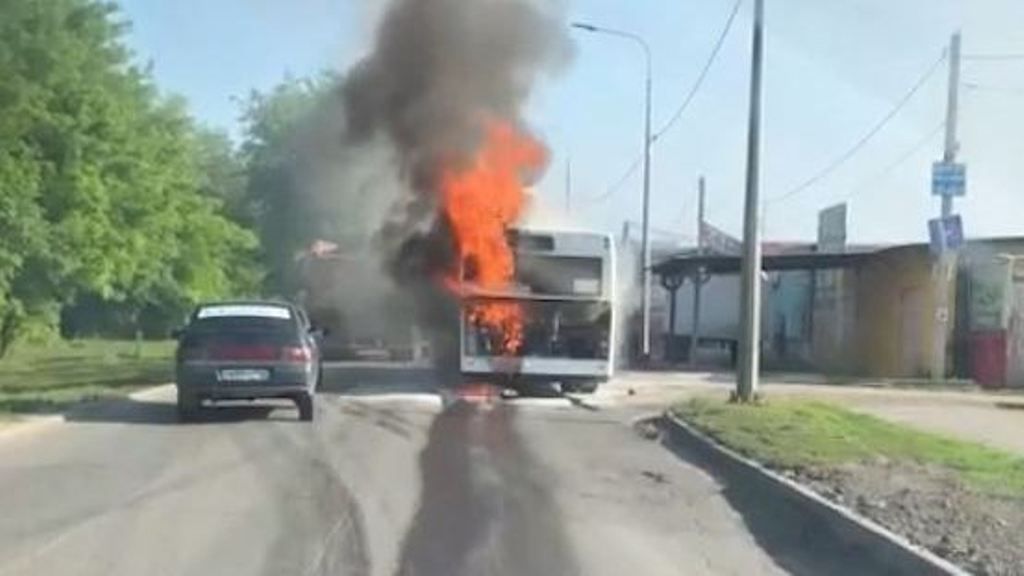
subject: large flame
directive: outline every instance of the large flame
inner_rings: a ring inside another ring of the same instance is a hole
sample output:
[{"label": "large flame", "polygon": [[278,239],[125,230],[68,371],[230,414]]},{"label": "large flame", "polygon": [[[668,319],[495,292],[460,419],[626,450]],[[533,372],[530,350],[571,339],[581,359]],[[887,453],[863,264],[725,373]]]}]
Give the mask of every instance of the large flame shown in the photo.
[{"label": "large flame", "polygon": [[[524,180],[541,169],[547,159],[543,146],[510,123],[493,120],[486,123],[482,145],[468,166],[455,170],[444,170],[441,177],[441,192],[444,212],[453,233],[461,265],[466,270],[473,289],[484,292],[493,292],[507,290],[514,280],[515,258],[507,236],[508,229],[519,221],[527,204]],[[523,335],[523,309],[515,302],[492,301],[472,304],[467,311],[471,321],[501,335],[502,352],[513,353],[521,347]],[[458,283],[461,279],[449,278]]]}]

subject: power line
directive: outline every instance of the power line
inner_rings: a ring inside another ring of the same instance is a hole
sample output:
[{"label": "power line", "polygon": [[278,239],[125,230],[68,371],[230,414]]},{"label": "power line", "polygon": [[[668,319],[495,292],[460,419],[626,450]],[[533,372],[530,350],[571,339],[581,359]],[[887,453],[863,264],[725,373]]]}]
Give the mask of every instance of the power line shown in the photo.
[{"label": "power line", "polygon": [[683,201],[681,204],[679,212],[676,215],[671,221],[674,224],[682,223],[683,220],[687,213],[689,209],[687,198],[684,197]]},{"label": "power line", "polygon": [[891,163],[880,170],[871,176],[862,181],[842,198],[846,201],[851,200],[867,190],[873,185],[881,181],[887,177],[893,172],[915,156],[931,142],[945,127],[945,121],[943,120],[910,148]]},{"label": "power line", "polygon": [[994,53],[992,54],[967,54],[962,57],[965,60],[980,62],[995,62],[1018,61],[1024,61],[1024,53],[1004,53],[1000,54]]},{"label": "power line", "polygon": [[[694,240],[695,238],[691,235],[683,232],[670,230],[662,228],[651,226],[650,230],[652,233],[663,237],[680,239],[685,240]],[[631,226],[641,226],[640,222],[632,220],[626,220],[625,222]]]},{"label": "power line", "polygon": [[879,133],[912,99],[935,73],[946,58],[946,54],[944,50],[942,55],[932,64],[914,85],[880,121],[876,124],[859,140],[850,148],[823,169],[799,185],[785,193],[768,199],[769,203],[784,201],[808,189],[824,179],[851,159]]},{"label": "power line", "polygon": [[652,140],[656,141],[671,129],[682,116],[689,106],[702,86],[712,66],[721,50],[744,0],[737,0],[734,5],[722,30],[716,41],[708,58],[691,89],[684,100],[663,127],[655,133]]},{"label": "power line", "polygon": [[[734,5],[721,32],[716,41],[709,56],[699,74],[694,84],[683,101],[670,118],[652,137],[652,146],[674,126],[686,111],[703,85],[713,64],[716,60],[733,25],[740,8],[744,0],[737,0]],[[597,204],[605,201],[618,192],[621,188],[638,170],[643,160],[644,155],[640,154],[623,174],[599,196],[590,199],[591,203]]]},{"label": "power line", "polygon": [[603,193],[598,196],[587,199],[591,204],[597,204],[602,203],[607,200],[620,190],[623,185],[635,174],[642,164],[644,155],[640,154],[633,162],[626,172],[622,176],[606,189]]},{"label": "power line", "polygon": [[859,195],[873,185],[884,179],[910,159],[914,157],[932,141],[934,137],[942,132],[946,125],[945,121],[941,121],[938,125],[896,160],[854,188],[845,198],[849,200]]},{"label": "power line", "polygon": [[1019,96],[1024,94],[1024,89],[1019,89],[1008,87],[983,84],[972,82],[963,82],[962,85],[970,91],[977,91],[990,93],[994,93]]}]

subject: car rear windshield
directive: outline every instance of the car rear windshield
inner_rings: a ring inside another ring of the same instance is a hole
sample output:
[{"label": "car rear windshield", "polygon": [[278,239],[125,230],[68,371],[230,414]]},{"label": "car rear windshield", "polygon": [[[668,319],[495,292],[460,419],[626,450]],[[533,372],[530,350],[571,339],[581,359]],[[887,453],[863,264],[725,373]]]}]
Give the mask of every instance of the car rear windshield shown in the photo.
[{"label": "car rear windshield", "polygon": [[[183,345],[190,346],[213,344],[249,344],[292,345],[300,343],[298,323],[294,317],[289,317],[206,315],[200,309],[186,332]],[[280,308],[287,313],[288,309]]]}]

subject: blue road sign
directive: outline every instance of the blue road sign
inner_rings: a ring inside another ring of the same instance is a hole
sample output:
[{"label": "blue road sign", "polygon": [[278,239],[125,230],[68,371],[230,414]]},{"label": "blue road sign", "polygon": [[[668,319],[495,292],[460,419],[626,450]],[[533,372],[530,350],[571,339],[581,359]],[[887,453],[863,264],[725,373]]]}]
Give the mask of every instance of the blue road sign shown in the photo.
[{"label": "blue road sign", "polygon": [[932,193],[937,196],[962,197],[966,195],[967,177],[967,172],[966,165],[958,163],[946,162],[937,162],[933,164],[932,175]]},{"label": "blue road sign", "polygon": [[929,221],[929,230],[931,250],[934,254],[939,255],[951,251],[955,251],[960,249],[964,243],[964,235],[961,215],[954,215],[947,218],[937,218]]}]

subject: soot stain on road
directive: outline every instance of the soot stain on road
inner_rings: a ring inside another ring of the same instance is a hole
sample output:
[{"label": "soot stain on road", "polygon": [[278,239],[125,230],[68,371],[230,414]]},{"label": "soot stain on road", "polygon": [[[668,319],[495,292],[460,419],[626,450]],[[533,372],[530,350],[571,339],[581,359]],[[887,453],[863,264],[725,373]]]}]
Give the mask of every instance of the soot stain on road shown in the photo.
[{"label": "soot stain on road", "polygon": [[326,457],[331,449],[318,441],[312,430],[298,431],[311,440],[312,448],[291,436],[284,428],[262,430],[260,434],[242,433],[232,436],[238,445],[263,471],[259,479],[281,498],[272,503],[280,509],[282,529],[266,552],[263,574],[272,575],[294,573],[306,576],[365,576],[370,575],[372,562],[367,544],[362,510],[357,500]]},{"label": "soot stain on road", "polygon": [[514,428],[514,408],[504,404],[488,410],[463,402],[455,402],[438,416],[431,428],[427,445],[421,454],[422,490],[419,508],[403,543],[397,574],[401,576],[455,576],[485,573],[499,575],[543,574],[552,576],[578,574],[555,504]]}]

